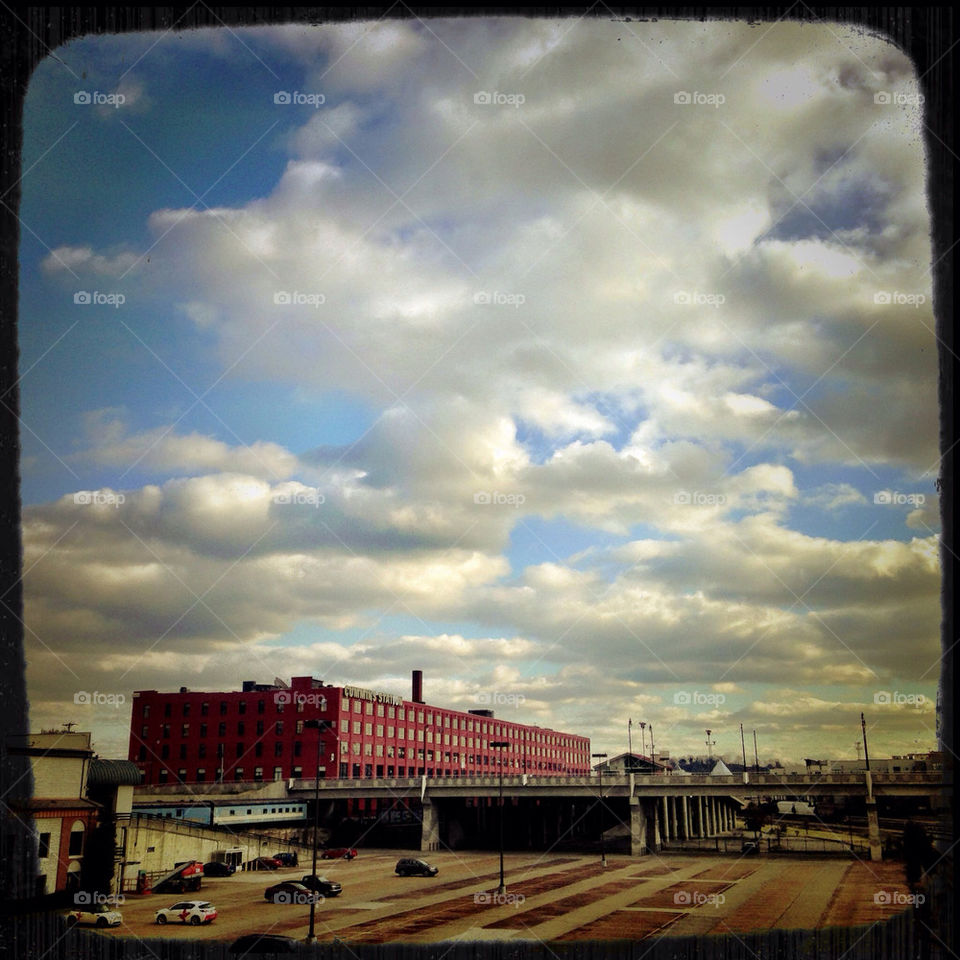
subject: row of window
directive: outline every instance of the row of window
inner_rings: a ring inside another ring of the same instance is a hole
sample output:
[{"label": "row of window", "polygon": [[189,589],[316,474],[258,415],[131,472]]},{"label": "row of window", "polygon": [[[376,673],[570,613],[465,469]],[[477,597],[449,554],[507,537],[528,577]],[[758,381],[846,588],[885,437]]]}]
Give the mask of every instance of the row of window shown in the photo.
[{"label": "row of window", "polygon": [[[199,738],[205,738],[210,736],[208,723],[200,723],[198,730]],[[160,729],[161,735],[164,739],[169,739],[171,735],[171,724],[163,724]],[[274,726],[274,734],[282,737],[284,730],[284,721],[275,721]],[[219,722],[217,729],[217,736],[222,737],[227,736],[227,722]],[[239,721],[236,726],[236,736],[246,736],[246,726],[244,721]],[[184,723],[181,727],[180,737],[186,738],[190,736],[190,723]],[[256,735],[263,735],[265,731],[265,722],[261,720],[256,723]],[[145,739],[149,737],[150,725],[145,723],[141,728],[141,736]],[[295,726],[296,734],[302,734],[304,727],[304,721],[298,719]]]},{"label": "row of window", "polygon": [[[455,778],[472,775],[478,772],[454,767],[438,767],[423,765],[395,765],[348,763],[341,762],[339,766],[339,778],[369,779],[376,777],[398,778],[422,776]],[[246,769],[239,766],[230,770],[220,767],[211,771],[213,781],[222,781],[226,779],[241,781],[248,779]],[[540,762],[528,765],[529,772],[542,772],[562,774],[573,774],[578,772],[564,768],[557,764]],[[206,782],[208,771],[204,768],[197,768],[192,781],[188,781],[188,768],[179,768],[176,773],[176,779],[180,782]],[[158,783],[170,783],[172,771],[162,767],[158,772]],[[253,767],[253,780],[259,782],[264,780],[264,767]],[[290,776],[296,779],[304,779],[302,766],[296,766],[291,769]],[[284,780],[282,767],[276,765],[273,769],[273,780]]]},{"label": "row of window", "polygon": [[[446,713],[410,709],[344,697],[342,703],[343,711],[357,713],[389,719],[445,728],[500,737],[508,736],[537,743],[568,748],[585,753],[588,749],[588,742],[582,739],[560,734],[536,732],[527,728],[498,723],[487,719],[472,719]],[[173,704],[168,701],[163,704],[163,717],[172,718]],[[191,715],[191,703],[185,702],[180,705],[182,718]],[[266,713],[266,700],[262,698],[255,701],[259,715]],[[222,699],[219,703],[220,716],[229,713],[229,702]],[[247,713],[247,701],[236,701],[237,712],[241,715]],[[209,716],[211,702],[201,702],[200,716]],[[142,719],[149,720],[151,713],[151,704],[145,703],[142,708]],[[284,713],[285,702],[274,702],[275,713]],[[293,705],[298,713],[304,712],[304,701],[296,700]],[[189,724],[184,723],[182,736],[188,736]],[[359,721],[353,720],[353,732],[359,732]],[[378,725],[378,735],[383,736],[383,725]],[[371,725],[367,723],[364,727],[369,734]],[[258,727],[262,727],[264,721],[258,721]],[[298,727],[302,726],[302,721],[298,721]]]}]

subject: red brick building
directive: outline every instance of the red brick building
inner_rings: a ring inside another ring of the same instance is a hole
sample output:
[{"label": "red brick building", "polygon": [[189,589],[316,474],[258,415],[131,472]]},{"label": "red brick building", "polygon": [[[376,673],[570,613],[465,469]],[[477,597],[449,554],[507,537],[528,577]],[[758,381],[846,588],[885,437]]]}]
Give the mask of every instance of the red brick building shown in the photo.
[{"label": "red brick building", "polygon": [[[590,738],[496,718],[490,710],[459,711],[424,704],[420,671],[414,671],[412,698],[348,686],[338,686],[308,677],[294,677],[290,683],[259,684],[247,680],[240,692],[196,692],[181,688],[179,692],[136,691],[133,696],[129,757],[143,771],[144,783],[255,781],[316,777],[319,745],[321,778],[408,777],[412,776],[453,777],[497,773],[501,749],[504,773],[543,776],[590,774]],[[305,723],[315,718],[331,723],[318,746],[318,731]],[[505,749],[490,746],[494,741],[507,741]]]}]

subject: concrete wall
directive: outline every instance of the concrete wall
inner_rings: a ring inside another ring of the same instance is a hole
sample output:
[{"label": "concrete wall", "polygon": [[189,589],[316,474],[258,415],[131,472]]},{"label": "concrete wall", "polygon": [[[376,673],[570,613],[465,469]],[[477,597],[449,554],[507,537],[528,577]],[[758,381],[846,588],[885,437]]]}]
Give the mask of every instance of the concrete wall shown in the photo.
[{"label": "concrete wall", "polygon": [[127,826],[127,842],[125,880],[135,880],[139,871],[171,870],[178,861],[195,859],[205,863],[213,859],[214,850],[239,847],[244,850],[244,861],[259,856],[267,856],[279,851],[297,851],[302,862],[306,851],[304,847],[286,840],[273,839],[240,832],[220,831],[176,821],[144,818],[133,815],[128,823],[122,819],[119,824]]}]

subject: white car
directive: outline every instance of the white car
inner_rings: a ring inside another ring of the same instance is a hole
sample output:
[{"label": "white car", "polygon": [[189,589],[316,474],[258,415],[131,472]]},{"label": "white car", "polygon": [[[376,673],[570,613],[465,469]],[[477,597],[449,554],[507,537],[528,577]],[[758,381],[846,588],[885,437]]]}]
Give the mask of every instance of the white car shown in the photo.
[{"label": "white car", "polygon": [[65,915],[68,925],[93,925],[98,927],[117,926],[122,923],[122,914],[118,911],[102,904],[92,904],[88,907],[75,909]]},{"label": "white car", "polygon": [[180,901],[169,907],[160,909],[156,913],[155,920],[156,924],[165,924],[171,922],[189,923],[193,925],[199,925],[203,923],[209,923],[217,917],[217,909],[208,901]]}]

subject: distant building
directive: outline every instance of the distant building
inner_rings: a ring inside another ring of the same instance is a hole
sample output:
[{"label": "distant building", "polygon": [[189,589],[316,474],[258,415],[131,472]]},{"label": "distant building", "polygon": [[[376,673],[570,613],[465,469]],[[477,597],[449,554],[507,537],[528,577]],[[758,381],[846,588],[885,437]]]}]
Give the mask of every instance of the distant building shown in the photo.
[{"label": "distant building", "polygon": [[7,750],[12,754],[29,757],[34,781],[33,796],[10,797],[9,804],[14,815],[33,823],[36,842],[37,869],[34,894],[41,895],[63,890],[78,890],[82,888],[88,839],[97,824],[99,805],[86,798],[88,772],[93,755],[90,732],[55,732],[28,735],[10,739]]},{"label": "distant building", "polygon": [[[590,773],[590,738],[546,728],[497,719],[489,708],[465,711],[429,705],[422,698],[422,672],[414,670],[412,698],[346,685],[327,684],[308,676],[263,685],[247,680],[239,692],[196,692],[183,687],[175,694],[143,689],[133,694],[129,754],[148,784],[262,781],[308,778],[359,778],[456,777],[498,773],[502,759],[504,773],[549,776]],[[318,731],[306,722],[317,719],[332,724],[318,745]],[[490,746],[496,741],[506,741],[505,749]]]},{"label": "distant building", "polygon": [[598,773],[620,775],[632,772],[640,774],[650,774],[656,772],[670,772],[671,768],[668,757],[661,756],[656,760],[650,757],[635,753],[623,753],[594,765],[594,771]]}]

